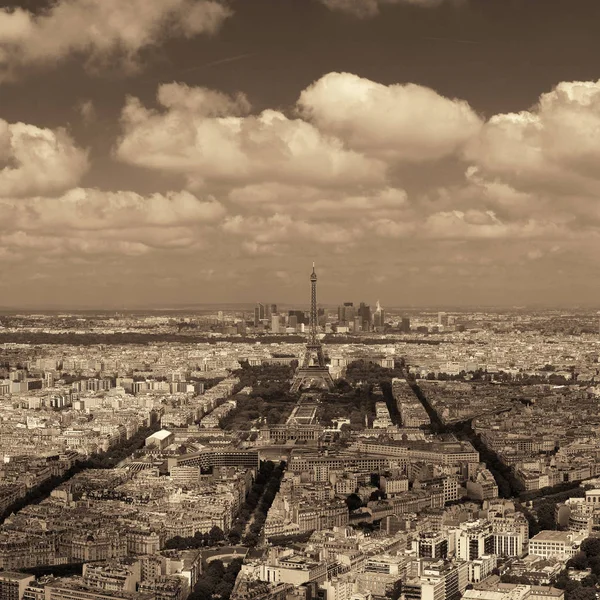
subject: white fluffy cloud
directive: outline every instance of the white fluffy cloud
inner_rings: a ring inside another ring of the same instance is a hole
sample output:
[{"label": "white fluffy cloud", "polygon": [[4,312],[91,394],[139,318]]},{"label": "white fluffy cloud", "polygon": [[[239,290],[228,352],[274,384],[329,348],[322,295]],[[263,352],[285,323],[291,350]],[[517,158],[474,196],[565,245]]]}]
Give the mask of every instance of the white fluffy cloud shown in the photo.
[{"label": "white fluffy cloud", "polygon": [[215,0],[57,0],[51,7],[36,14],[19,8],[0,10],[0,65],[6,77],[22,66],[32,64],[47,64],[59,61],[74,53],[84,55],[91,63],[100,63],[118,54],[120,63],[133,66],[141,50],[158,44],[171,36],[190,37],[200,34],[213,34],[231,13],[223,4]]},{"label": "white fluffy cloud", "polygon": [[563,82],[550,92],[542,95],[538,104],[531,110],[518,113],[499,114],[490,118],[479,135],[473,138],[466,151],[466,157],[479,167],[481,172],[489,176],[497,176],[519,185],[545,187],[549,185],[556,191],[567,194],[576,191],[600,191],[600,174],[597,168],[600,157],[600,82]]},{"label": "white fluffy cloud", "polygon": [[408,206],[408,196],[405,190],[391,187],[377,188],[369,193],[351,194],[341,190],[330,190],[304,186],[297,186],[275,183],[253,184],[232,190],[229,195],[230,200],[240,208],[252,211],[275,212],[283,213],[287,211],[301,212],[319,219],[332,219],[339,221],[355,220],[359,215],[366,216],[388,214],[397,214]]},{"label": "white fluffy cloud", "polygon": [[379,13],[380,6],[384,5],[399,4],[403,4],[424,7],[433,7],[440,4],[445,0],[321,0],[321,2],[331,9],[348,13],[360,18],[373,17]]},{"label": "white fluffy cloud", "polygon": [[455,153],[479,132],[482,122],[466,101],[446,98],[428,88],[412,84],[386,86],[349,73],[328,73],[301,93],[298,103],[302,114],[322,131],[338,136],[352,148],[375,155],[415,162],[438,159]]},{"label": "white fluffy cloud", "polygon": [[335,246],[352,244],[362,237],[364,232],[360,226],[343,226],[333,223],[318,222],[295,219],[288,215],[282,214],[275,214],[270,217],[245,217],[241,215],[236,215],[225,219],[221,228],[227,233],[249,238],[248,242],[259,246],[286,245],[297,245],[298,243],[319,244],[326,246]]},{"label": "white fluffy cloud", "polygon": [[57,193],[76,185],[88,167],[87,152],[77,147],[68,134],[63,129],[53,130],[39,128],[29,124],[20,123],[10,124],[0,120],[0,159],[4,165],[0,172],[0,197],[18,197],[32,195],[47,195]]},{"label": "white fluffy cloud", "polygon": [[266,110],[258,115],[239,116],[250,108],[244,96],[233,98],[207,90],[176,84],[159,87],[158,100],[165,110],[159,111],[147,109],[135,98],[129,99],[122,115],[124,133],[118,144],[116,155],[123,161],[139,166],[157,169],[186,176],[190,182],[197,184],[212,181],[240,184],[261,181],[276,181],[300,184],[315,184],[328,186],[383,182],[386,166],[380,161],[345,148],[341,140],[322,132],[315,126],[300,119],[290,119],[279,111]]},{"label": "white fluffy cloud", "polygon": [[144,196],[131,192],[105,192],[94,189],[75,188],[56,198],[38,197],[15,200],[0,200],[0,246],[15,251],[42,253],[48,256],[62,256],[72,254],[120,254],[135,256],[147,253],[152,249],[173,250],[203,246],[206,228],[221,221],[226,213],[225,207],[214,199],[201,200],[188,192],[174,192]]},{"label": "white fluffy cloud", "polygon": [[87,231],[147,227],[168,227],[218,222],[227,212],[222,204],[214,199],[201,200],[189,192],[173,192],[143,196],[130,191],[107,192],[94,189],[76,188],[57,198],[38,197],[15,201],[8,200],[0,201],[4,217],[3,224],[12,228],[22,230],[55,229],[83,230]]},{"label": "white fluffy cloud", "polygon": [[[0,230],[0,259],[5,270],[23,258],[30,264],[46,261],[50,271],[67,260],[151,271],[156,265],[169,269],[174,282],[193,273],[199,291],[223,284],[217,294],[249,291],[256,300],[256,285],[276,298],[284,280],[297,292],[294,274],[314,260],[338,264],[335,276],[340,283],[345,275],[371,287],[386,286],[392,276],[408,290],[417,278],[425,291],[440,282],[465,292],[456,282],[489,276],[501,286],[518,276],[527,286],[534,276],[552,287],[556,262],[568,273],[570,262],[594,257],[600,249],[600,183],[596,168],[600,158],[600,83],[561,83],[527,112],[492,116],[484,123],[465,102],[442,97],[432,90],[410,85],[383,85],[352,75],[332,72],[301,93],[296,116],[271,109],[254,115],[247,97],[173,83],[158,88],[158,108],[145,107],[137,98],[128,100],[122,114],[122,131],[114,155],[126,163],[182,177],[190,191],[145,195],[80,188],[77,182],[88,162],[65,133],[0,122]],[[204,273],[194,267],[199,259],[210,260],[211,268]],[[72,157],[79,157],[79,168],[72,168]]]}]

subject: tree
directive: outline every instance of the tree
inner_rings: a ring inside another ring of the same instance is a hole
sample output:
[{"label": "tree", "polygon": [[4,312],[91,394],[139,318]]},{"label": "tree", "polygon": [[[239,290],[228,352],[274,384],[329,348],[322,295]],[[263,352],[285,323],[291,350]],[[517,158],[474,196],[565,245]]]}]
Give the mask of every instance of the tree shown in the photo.
[{"label": "tree", "polygon": [[597,582],[597,578],[595,575],[591,574],[581,580],[581,583],[583,587],[593,587],[595,586]]},{"label": "tree", "polygon": [[600,557],[596,556],[593,556],[588,558],[588,567],[591,568],[592,572],[596,577],[600,577]]},{"label": "tree", "polygon": [[588,568],[588,558],[585,552],[579,552],[567,561],[567,565],[566,563],[567,568],[573,568],[579,570],[583,570]]},{"label": "tree", "polygon": [[349,511],[351,512],[358,509],[362,507],[363,505],[362,501],[358,495],[353,493],[348,496],[345,501]]},{"label": "tree", "polygon": [[241,529],[239,529],[237,525],[229,531],[228,538],[229,542],[234,545],[239,543],[241,538]]},{"label": "tree", "polygon": [[244,536],[243,541],[244,545],[251,547],[253,547],[257,545],[259,539],[258,534],[255,533],[251,531],[249,533]]},{"label": "tree", "polygon": [[568,593],[568,600],[596,600],[596,593],[594,588],[588,587],[579,587]]},{"label": "tree", "polygon": [[581,551],[585,553],[588,557],[592,557],[600,556],[600,538],[589,537],[583,541],[581,545]]},{"label": "tree", "polygon": [[215,525],[211,529],[208,535],[211,545],[214,545],[221,541],[223,541],[225,538],[223,531],[219,527]]}]

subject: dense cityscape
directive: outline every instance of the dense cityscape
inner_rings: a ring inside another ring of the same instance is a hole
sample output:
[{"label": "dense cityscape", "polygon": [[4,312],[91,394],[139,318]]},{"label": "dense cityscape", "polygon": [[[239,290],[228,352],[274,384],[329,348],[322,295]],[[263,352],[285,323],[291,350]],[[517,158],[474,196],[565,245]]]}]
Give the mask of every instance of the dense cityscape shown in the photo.
[{"label": "dense cityscape", "polygon": [[0,600],[600,600],[600,0],[9,0],[0,4]]},{"label": "dense cityscape", "polygon": [[3,313],[0,332],[0,439],[3,462],[0,492],[0,587],[19,600],[128,598],[172,600],[221,599],[428,600],[486,600],[592,598],[600,571],[600,419],[597,381],[600,337],[595,313],[504,311],[400,311],[345,301],[337,307],[320,307],[317,300],[317,273],[313,266],[309,309],[278,309],[276,304],[259,303],[251,310],[205,310],[183,314]]}]

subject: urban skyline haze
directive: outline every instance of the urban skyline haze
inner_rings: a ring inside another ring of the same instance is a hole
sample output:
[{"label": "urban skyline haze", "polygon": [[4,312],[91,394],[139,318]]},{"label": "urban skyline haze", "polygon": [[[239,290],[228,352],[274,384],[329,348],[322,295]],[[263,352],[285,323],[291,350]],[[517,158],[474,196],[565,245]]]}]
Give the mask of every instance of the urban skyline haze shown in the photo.
[{"label": "urban skyline haze", "polygon": [[391,306],[595,306],[597,297],[599,235],[600,85],[598,22],[600,6],[596,0],[545,0],[543,4],[518,0],[175,0],[148,3],[144,0],[20,0],[0,11],[0,308],[65,308],[165,307],[186,304],[252,302],[266,298],[284,304],[307,305],[310,264],[315,260],[319,273],[319,302],[332,305],[351,299]]}]

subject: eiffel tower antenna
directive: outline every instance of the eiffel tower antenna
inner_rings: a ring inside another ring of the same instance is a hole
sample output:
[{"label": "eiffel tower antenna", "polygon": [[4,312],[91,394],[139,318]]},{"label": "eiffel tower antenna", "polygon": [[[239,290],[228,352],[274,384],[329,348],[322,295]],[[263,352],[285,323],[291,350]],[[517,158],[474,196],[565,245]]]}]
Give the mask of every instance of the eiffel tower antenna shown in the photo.
[{"label": "eiffel tower antenna", "polygon": [[331,390],[334,386],[332,378],[326,365],[322,346],[318,334],[317,284],[317,275],[315,269],[315,264],[313,261],[313,269],[310,276],[311,288],[311,299],[309,329],[308,339],[302,360],[295,374],[291,389],[292,394],[298,392],[302,389],[308,389],[316,387],[321,388],[325,388]]}]

